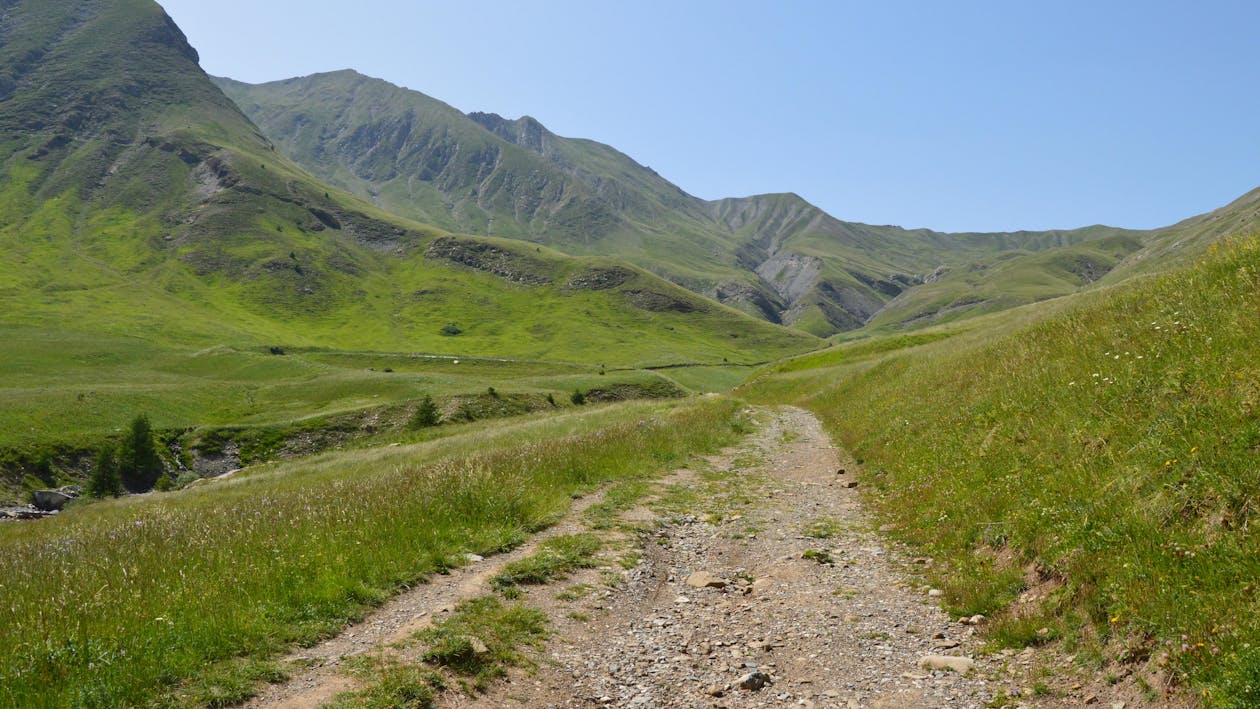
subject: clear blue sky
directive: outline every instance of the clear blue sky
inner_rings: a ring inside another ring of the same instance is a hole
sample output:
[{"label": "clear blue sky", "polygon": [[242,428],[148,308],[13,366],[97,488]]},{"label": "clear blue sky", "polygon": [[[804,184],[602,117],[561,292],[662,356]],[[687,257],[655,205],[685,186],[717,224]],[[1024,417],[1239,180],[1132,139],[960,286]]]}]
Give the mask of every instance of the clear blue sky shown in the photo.
[{"label": "clear blue sky", "polygon": [[954,231],[1065,228],[1101,223],[1138,228],[1161,226],[1218,207],[1260,184],[1260,1],[1141,2],[791,1],[778,2],[625,0],[432,2],[392,0],[160,0],[201,53],[203,67],[211,73],[256,83],[348,67],[429,94],[461,109],[534,116],[558,134],[608,142],[695,195],[708,199],[792,190],[842,219]]}]

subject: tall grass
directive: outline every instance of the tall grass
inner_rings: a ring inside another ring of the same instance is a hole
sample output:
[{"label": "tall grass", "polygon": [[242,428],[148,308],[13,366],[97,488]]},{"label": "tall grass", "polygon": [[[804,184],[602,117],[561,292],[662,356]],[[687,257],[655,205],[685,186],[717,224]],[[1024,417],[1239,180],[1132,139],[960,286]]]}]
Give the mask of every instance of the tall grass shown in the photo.
[{"label": "tall grass", "polygon": [[693,453],[709,451],[731,440],[740,423],[736,403],[708,399],[686,404],[633,404],[567,416],[562,424],[545,421],[511,427],[508,434],[383,451],[361,451],[279,466],[255,476],[205,489],[95,505],[44,523],[0,527],[0,706],[112,706],[147,703],[158,697],[175,704],[206,701],[187,680],[232,657],[267,658],[296,643],[309,644],[333,632],[391,593],[451,565],[463,552],[486,553],[507,549],[563,512],[575,492],[610,480],[642,474]]},{"label": "tall grass", "polygon": [[[1255,524],[1260,487],[1260,245],[1254,238],[1215,251],[1190,270],[1091,295],[1030,327],[958,338],[826,369],[769,376],[746,391],[756,399],[801,402],[822,415],[830,429],[864,461],[879,511],[898,522],[903,537],[948,561],[947,600],[956,612],[1000,612],[1031,583],[1049,593],[1038,611],[1056,622],[1072,643],[1096,636],[1093,648],[1121,659],[1155,659],[1175,682],[1193,683],[1222,702],[1260,700],[1260,648],[1260,535]],[[1007,621],[1013,628],[1022,622],[1011,611]]]}]

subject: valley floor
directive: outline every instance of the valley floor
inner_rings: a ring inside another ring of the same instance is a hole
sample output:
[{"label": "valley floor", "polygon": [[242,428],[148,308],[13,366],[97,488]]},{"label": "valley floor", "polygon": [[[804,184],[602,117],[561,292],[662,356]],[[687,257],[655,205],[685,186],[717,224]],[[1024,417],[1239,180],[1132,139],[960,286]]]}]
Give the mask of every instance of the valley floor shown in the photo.
[{"label": "valley floor", "polygon": [[[597,494],[578,501],[567,518],[523,548],[464,567],[404,594],[340,636],[289,658],[299,669],[288,682],[268,687],[249,707],[307,707],[335,700],[340,693],[363,688],[344,671],[356,656],[387,656],[416,663],[422,650],[412,633],[448,616],[459,601],[494,594],[488,581],[508,563],[530,556],[544,539],[596,529],[605,543],[595,568],[578,571],[563,581],[523,588],[520,603],[546,612],[553,632],[528,669],[515,668],[483,694],[450,689],[437,695],[438,707],[750,707],[754,706],[863,707],[1101,706],[1130,708],[1146,704],[1141,695],[1078,673],[1048,650],[983,652],[976,625],[948,617],[918,578],[931,559],[913,559],[886,545],[861,507],[853,460],[831,444],[818,421],[805,410],[786,407],[758,412],[759,428],[739,446],[660,480],[652,494],[609,520],[594,514],[604,500]],[[966,673],[924,667],[928,656],[944,656],[973,667]]]}]

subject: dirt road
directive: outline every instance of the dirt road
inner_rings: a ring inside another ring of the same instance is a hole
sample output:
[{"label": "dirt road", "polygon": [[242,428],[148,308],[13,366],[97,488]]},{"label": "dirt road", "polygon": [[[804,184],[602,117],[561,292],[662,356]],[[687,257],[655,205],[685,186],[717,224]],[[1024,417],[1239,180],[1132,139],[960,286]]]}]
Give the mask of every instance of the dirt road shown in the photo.
[{"label": "dirt road", "polygon": [[250,707],[316,707],[357,685],[342,671],[348,657],[385,651],[448,612],[458,601],[492,593],[487,580],[506,563],[528,555],[542,539],[597,527],[607,543],[596,568],[580,571],[562,581],[525,588],[520,602],[543,610],[550,619],[551,636],[530,667],[514,669],[486,693],[472,696],[454,689],[438,695],[438,707],[728,707],[779,706],[888,708],[1074,705],[1084,696],[1036,697],[1028,682],[1041,659],[1030,650],[982,654],[973,619],[952,619],[938,607],[938,594],[917,580],[930,560],[910,558],[887,546],[861,508],[854,462],[831,444],[817,420],[805,410],[787,407],[757,411],[759,428],[737,447],[668,475],[639,505],[598,526],[583,511],[602,499],[597,494],[578,501],[565,521],[511,554],[478,561],[400,596],[342,635],[288,659],[301,669],[289,682],[269,687]]}]

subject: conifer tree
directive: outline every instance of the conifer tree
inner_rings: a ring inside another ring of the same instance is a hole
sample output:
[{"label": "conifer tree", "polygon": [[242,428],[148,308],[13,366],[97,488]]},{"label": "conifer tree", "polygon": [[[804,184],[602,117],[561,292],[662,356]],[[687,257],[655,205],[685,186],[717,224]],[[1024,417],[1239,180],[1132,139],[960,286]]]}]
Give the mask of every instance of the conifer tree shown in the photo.
[{"label": "conifer tree", "polygon": [[118,465],[113,447],[107,445],[100,450],[97,457],[95,466],[89,478],[87,492],[90,497],[99,498],[120,496],[123,492],[123,487]]},{"label": "conifer tree", "polygon": [[120,477],[126,488],[134,492],[142,492],[151,490],[164,470],[154,441],[151,425],[146,415],[140,414],[132,422],[130,428],[119,449],[118,466]]},{"label": "conifer tree", "polygon": [[436,426],[440,423],[440,413],[437,406],[431,396],[426,394],[422,399],[417,409],[410,420],[410,427],[414,429]]}]

